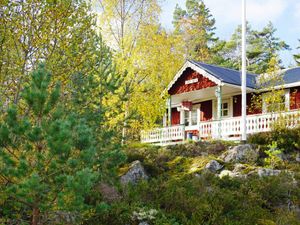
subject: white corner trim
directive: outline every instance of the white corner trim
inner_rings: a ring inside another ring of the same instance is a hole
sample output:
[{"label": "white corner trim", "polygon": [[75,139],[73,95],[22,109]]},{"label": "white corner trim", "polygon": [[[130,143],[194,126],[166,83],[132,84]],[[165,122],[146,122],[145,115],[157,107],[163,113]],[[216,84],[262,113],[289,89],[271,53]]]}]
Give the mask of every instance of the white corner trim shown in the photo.
[{"label": "white corner trim", "polygon": [[[241,87],[240,85],[236,85],[227,83],[224,83],[221,85],[226,86],[238,88],[242,88]],[[249,87],[246,87],[246,90],[249,91],[255,91],[257,90]]]},{"label": "white corner trim", "polygon": [[285,89],[285,106],[286,110],[288,110],[289,112],[290,108],[290,89]]},{"label": "white corner trim", "polygon": [[284,84],[281,86],[277,86],[276,88],[281,88],[283,86],[283,88],[288,88],[300,86],[300,82],[292,82],[294,83]]}]

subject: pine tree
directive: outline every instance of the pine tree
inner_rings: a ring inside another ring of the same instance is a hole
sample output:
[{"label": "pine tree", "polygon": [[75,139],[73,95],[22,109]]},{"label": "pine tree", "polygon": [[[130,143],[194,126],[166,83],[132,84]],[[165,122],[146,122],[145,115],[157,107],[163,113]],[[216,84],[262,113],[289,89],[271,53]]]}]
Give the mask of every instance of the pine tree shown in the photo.
[{"label": "pine tree", "polygon": [[[300,66],[300,54],[296,54],[295,53],[294,58],[298,66]],[[296,49],[300,49],[300,45],[299,47]],[[300,43],[300,40],[299,41]]]},{"label": "pine tree", "polygon": [[[274,55],[278,55],[281,51],[290,50],[289,45],[284,41],[279,38],[275,36],[276,29],[270,21],[261,31],[256,30],[252,29],[249,23],[247,23],[247,58],[249,63],[248,70],[252,72],[257,74],[266,73],[269,67],[269,63]],[[239,70],[240,68],[241,37],[241,26],[238,27],[233,34],[230,40],[226,42],[222,42],[223,46],[217,53],[217,56],[214,57],[219,60],[219,64],[223,66],[228,67]],[[279,59],[277,59],[280,66],[282,67],[282,61]]]},{"label": "pine tree", "polygon": [[212,16],[209,9],[206,6],[202,0],[186,0],[186,10],[181,9],[177,4],[173,16],[173,23],[175,28],[175,32],[183,38],[185,43],[187,57],[196,60],[205,62],[209,62],[213,52],[213,44],[219,39],[215,37],[214,29],[215,31],[215,20]]},{"label": "pine tree", "polygon": [[[71,77],[70,87],[69,87],[71,94],[71,103],[69,107],[69,111],[75,111],[81,116],[86,118],[91,128],[94,128],[94,132],[99,141],[98,143],[107,146],[111,143],[111,139],[120,133],[120,124],[116,123],[115,118],[122,113],[122,93],[120,93],[119,89],[125,79],[121,74],[117,72],[115,64],[112,59],[112,53],[110,49],[103,41],[101,36],[95,35],[90,51],[92,56],[86,63],[88,73],[78,72],[74,73]],[[105,138],[102,137],[108,133],[110,134]]]},{"label": "pine tree", "polygon": [[[26,223],[30,220],[32,225],[39,224],[53,216],[54,212],[61,211],[73,213],[79,217],[89,207],[85,201],[86,196],[94,185],[96,181],[103,178],[102,170],[106,166],[110,169],[114,168],[114,163],[119,162],[116,157],[112,164],[110,151],[106,153],[97,148],[97,141],[94,137],[93,129],[88,126],[87,120],[74,112],[68,112],[65,108],[66,102],[61,105],[60,85],[51,83],[52,76],[46,69],[44,65],[40,65],[31,75],[31,80],[22,93],[22,98],[18,105],[10,107],[5,115],[3,120],[0,124],[0,183],[2,202],[3,202],[0,214],[9,223]],[[20,110],[21,104],[25,111]]]}]

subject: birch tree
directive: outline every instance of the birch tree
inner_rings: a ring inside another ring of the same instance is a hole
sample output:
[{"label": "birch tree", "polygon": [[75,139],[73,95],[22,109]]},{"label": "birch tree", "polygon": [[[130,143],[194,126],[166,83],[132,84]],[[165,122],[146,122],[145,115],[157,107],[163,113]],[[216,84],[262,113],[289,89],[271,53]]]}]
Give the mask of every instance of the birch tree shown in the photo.
[{"label": "birch tree", "polygon": [[0,89],[1,93],[0,98],[0,102],[2,106],[9,102],[18,103],[23,84],[28,81],[28,74],[37,66],[38,62],[47,61],[47,66],[52,72],[52,76],[57,80],[62,81],[62,88],[65,89],[71,75],[75,71],[87,71],[84,62],[91,57],[89,49],[90,48],[91,40],[95,34],[93,30],[93,16],[86,1],[82,0],[77,1],[69,0],[50,1],[46,0],[37,1],[33,0],[22,0],[18,1],[1,1],[0,6],[0,79],[1,85]]},{"label": "birch tree", "polygon": [[[102,33],[108,43],[115,51],[114,57],[119,71],[125,75],[124,85],[121,88],[124,95],[125,102],[123,106],[124,113],[123,118],[123,140],[127,136],[132,134],[132,137],[138,137],[139,131],[142,127],[146,127],[158,122],[161,117],[163,112],[162,107],[164,101],[161,97],[161,93],[171,77],[182,63],[181,51],[175,37],[165,32],[159,25],[159,19],[160,7],[157,0],[140,0],[136,1],[130,0],[99,0],[100,16],[100,24]],[[173,67],[168,67],[171,59]]]}]

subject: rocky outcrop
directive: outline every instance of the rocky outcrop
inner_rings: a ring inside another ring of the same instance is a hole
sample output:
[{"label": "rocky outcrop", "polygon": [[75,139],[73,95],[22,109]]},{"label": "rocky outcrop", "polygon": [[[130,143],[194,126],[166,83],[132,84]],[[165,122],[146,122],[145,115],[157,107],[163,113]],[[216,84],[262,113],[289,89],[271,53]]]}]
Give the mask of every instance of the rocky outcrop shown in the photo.
[{"label": "rocky outcrop", "polygon": [[272,176],[276,176],[280,174],[281,172],[281,170],[277,170],[266,168],[258,168],[257,171],[257,173],[259,177]]},{"label": "rocky outcrop", "polygon": [[136,160],[137,161],[132,162],[128,170],[125,174],[121,176],[121,184],[125,185],[130,183],[133,184],[137,184],[140,180],[144,180],[148,179],[148,177],[140,161]]},{"label": "rocky outcrop", "polygon": [[232,178],[247,178],[247,175],[245,174],[241,174],[243,173],[228,170],[224,170],[217,176],[220,178],[224,178],[222,177],[228,176]]},{"label": "rocky outcrop", "polygon": [[295,158],[296,161],[299,162],[300,162],[300,153],[298,153]]},{"label": "rocky outcrop", "polygon": [[149,225],[149,223],[144,221],[145,222],[140,222],[139,225]]},{"label": "rocky outcrop", "polygon": [[233,171],[227,170],[222,170],[220,174],[218,175],[220,179],[221,178],[222,178],[226,176],[233,177],[234,177],[237,175],[232,172]]},{"label": "rocky outcrop", "polygon": [[50,212],[44,219],[42,216],[41,220],[41,224],[64,224],[68,225],[72,224],[76,224],[76,220],[78,219],[79,215],[80,214],[72,212],[64,211],[57,211],[53,212]]},{"label": "rocky outcrop", "polygon": [[255,163],[258,158],[258,153],[251,145],[247,144],[243,145],[240,145],[236,146],[222,154],[220,158],[221,159],[226,163]]},{"label": "rocky outcrop", "polygon": [[104,183],[100,183],[97,188],[97,189],[101,194],[104,200],[109,203],[112,203],[121,199],[121,195],[119,193],[116,188],[108,184]]},{"label": "rocky outcrop", "polygon": [[235,173],[240,173],[244,171],[246,168],[247,170],[247,166],[243,164],[238,163],[234,165],[233,173],[234,172]]},{"label": "rocky outcrop", "polygon": [[206,164],[205,168],[214,173],[222,169],[223,168],[223,164],[222,166],[218,161],[214,160],[211,160],[210,162]]}]

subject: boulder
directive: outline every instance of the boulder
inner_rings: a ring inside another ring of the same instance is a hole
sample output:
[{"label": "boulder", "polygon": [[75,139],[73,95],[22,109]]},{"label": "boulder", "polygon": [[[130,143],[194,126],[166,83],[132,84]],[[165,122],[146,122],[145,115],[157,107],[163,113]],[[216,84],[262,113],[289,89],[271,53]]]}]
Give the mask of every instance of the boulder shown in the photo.
[{"label": "boulder", "polygon": [[280,174],[281,172],[281,170],[277,170],[266,168],[258,168],[257,173],[259,177],[272,176],[276,176]]},{"label": "boulder", "polygon": [[222,166],[218,161],[214,160],[211,160],[210,162],[206,164],[205,168],[212,172],[214,172],[214,173],[222,169],[223,168],[223,164]]},{"label": "boulder", "polygon": [[101,194],[104,200],[109,203],[112,203],[121,199],[121,197],[119,193],[115,187],[103,182],[98,185],[97,189]]},{"label": "boulder", "polygon": [[236,173],[240,173],[248,167],[243,164],[238,163],[234,165],[234,169],[233,172]]},{"label": "boulder", "polygon": [[76,224],[76,219],[80,216],[77,213],[65,211],[55,211],[54,213],[49,216],[48,220],[49,224]]},{"label": "boulder", "polygon": [[236,146],[222,154],[220,158],[225,162],[228,163],[254,163],[258,158],[258,153],[251,145],[247,144],[243,145],[240,145]]},{"label": "boulder", "polygon": [[220,177],[218,178],[222,178],[226,176],[233,177],[235,177],[237,175],[232,172],[233,171],[228,170],[224,170],[222,171],[221,172],[218,176]]},{"label": "boulder", "polygon": [[148,177],[140,161],[136,160],[137,161],[132,162],[128,170],[125,174],[121,176],[121,184],[125,185],[130,183],[135,184],[136,184],[141,180],[147,180],[148,178]]},{"label": "boulder", "polygon": [[137,225],[149,225],[149,223],[144,221],[142,222],[141,222]]},{"label": "boulder", "polygon": [[300,162],[300,154],[299,152],[296,156],[295,160],[298,162]]},{"label": "boulder", "polygon": [[224,170],[217,176],[220,178],[224,178],[222,177],[228,176],[232,178],[247,178],[247,174],[242,174],[241,171],[235,170],[232,171],[228,170]]}]

